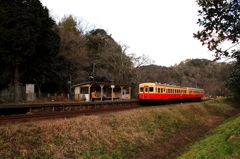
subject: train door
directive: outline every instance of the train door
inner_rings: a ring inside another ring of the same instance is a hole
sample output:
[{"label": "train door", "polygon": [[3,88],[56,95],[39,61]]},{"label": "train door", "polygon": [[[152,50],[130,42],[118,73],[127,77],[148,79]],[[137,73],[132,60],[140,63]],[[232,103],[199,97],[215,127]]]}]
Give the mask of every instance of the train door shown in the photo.
[{"label": "train door", "polygon": [[150,98],[149,97],[149,87],[148,86],[144,86],[143,94],[143,98],[146,99]]}]

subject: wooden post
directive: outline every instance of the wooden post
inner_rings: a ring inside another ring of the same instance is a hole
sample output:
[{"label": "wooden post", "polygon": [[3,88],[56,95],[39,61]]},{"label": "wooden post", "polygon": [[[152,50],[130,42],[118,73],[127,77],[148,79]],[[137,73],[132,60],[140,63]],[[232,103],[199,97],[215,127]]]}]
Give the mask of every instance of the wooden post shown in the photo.
[{"label": "wooden post", "polygon": [[129,98],[131,101],[131,87],[129,87]]},{"label": "wooden post", "polygon": [[104,85],[100,85],[101,89],[101,101],[103,101],[103,93],[104,95],[103,90]]},{"label": "wooden post", "polygon": [[120,89],[121,87],[121,101],[123,98],[123,88],[125,87],[121,86]]},{"label": "wooden post", "polygon": [[91,101],[91,85],[89,85],[88,93],[89,95],[89,101]]},{"label": "wooden post", "polygon": [[112,91],[112,93],[111,96],[113,102],[113,97],[114,91],[113,90],[115,87],[115,85],[111,85]]}]

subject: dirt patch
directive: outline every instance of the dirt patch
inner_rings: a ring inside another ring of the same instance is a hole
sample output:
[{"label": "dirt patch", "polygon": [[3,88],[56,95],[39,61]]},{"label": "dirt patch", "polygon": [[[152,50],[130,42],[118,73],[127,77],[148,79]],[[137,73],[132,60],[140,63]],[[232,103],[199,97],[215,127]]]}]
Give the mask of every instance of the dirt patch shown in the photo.
[{"label": "dirt patch", "polygon": [[224,119],[223,117],[215,116],[211,116],[206,122],[204,125],[197,126],[190,128],[185,129],[181,131],[167,140],[162,143],[157,144],[152,147],[152,149],[142,153],[139,158],[140,159],[154,159],[158,158],[165,159],[173,159],[175,158],[190,146],[190,144],[194,142],[212,129],[219,125]]}]

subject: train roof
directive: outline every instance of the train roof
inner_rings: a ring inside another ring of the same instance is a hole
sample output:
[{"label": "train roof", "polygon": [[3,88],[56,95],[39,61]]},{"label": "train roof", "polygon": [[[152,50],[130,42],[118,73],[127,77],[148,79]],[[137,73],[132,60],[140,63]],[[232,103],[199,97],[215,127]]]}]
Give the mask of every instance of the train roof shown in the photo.
[{"label": "train roof", "polygon": [[139,86],[142,85],[153,85],[157,86],[155,85],[159,86],[172,87],[178,88],[191,89],[200,90],[204,90],[200,88],[186,87],[185,87],[174,85],[164,83],[160,83],[156,82],[155,83],[151,82],[147,82],[145,83],[140,83]]}]

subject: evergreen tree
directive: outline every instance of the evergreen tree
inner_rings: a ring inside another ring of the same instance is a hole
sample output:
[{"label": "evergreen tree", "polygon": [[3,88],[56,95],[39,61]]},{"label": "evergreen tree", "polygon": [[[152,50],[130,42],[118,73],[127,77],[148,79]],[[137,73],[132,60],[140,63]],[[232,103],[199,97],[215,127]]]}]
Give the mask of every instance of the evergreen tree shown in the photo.
[{"label": "evergreen tree", "polygon": [[54,29],[55,22],[50,18],[49,13],[47,8],[42,6],[41,2],[38,0],[0,0],[0,62],[1,68],[0,83],[2,87],[10,83],[16,86],[19,82],[24,83],[38,81],[45,81],[49,78],[50,72],[53,72],[54,60],[58,52],[59,44],[59,38]]}]

